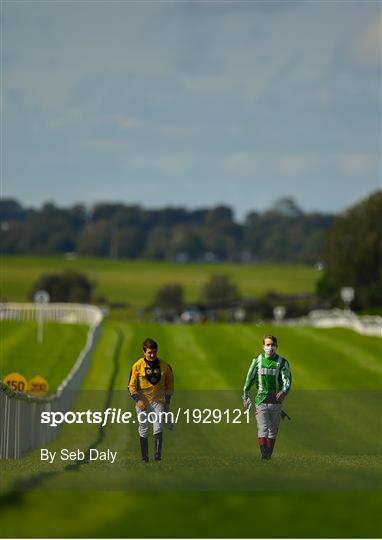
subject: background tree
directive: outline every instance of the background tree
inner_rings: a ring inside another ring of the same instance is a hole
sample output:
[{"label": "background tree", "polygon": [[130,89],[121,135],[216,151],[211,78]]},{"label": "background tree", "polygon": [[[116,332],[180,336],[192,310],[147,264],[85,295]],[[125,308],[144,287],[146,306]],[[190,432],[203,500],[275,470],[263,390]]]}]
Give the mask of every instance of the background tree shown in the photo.
[{"label": "background tree", "polygon": [[145,236],[141,229],[137,226],[125,226],[114,231],[114,236],[115,258],[137,258],[141,253],[145,244]]},{"label": "background tree", "polygon": [[345,286],[352,286],[355,290],[355,300],[351,306],[355,309],[382,308],[382,192],[378,191],[347,211],[343,216],[339,217],[327,233],[324,248],[324,258],[326,265],[325,274],[318,284],[318,294],[324,297],[330,298],[335,305],[342,305],[340,298],[340,289]]},{"label": "background tree", "polygon": [[25,210],[19,202],[14,199],[0,199],[0,213],[2,221],[23,220],[25,217]]},{"label": "background tree", "polygon": [[204,251],[211,252],[221,260],[231,260],[235,259],[240,251],[241,233],[242,227],[234,222],[232,209],[225,206],[218,206],[208,211],[201,227],[201,235],[203,239]]},{"label": "background tree", "polygon": [[91,302],[93,293],[94,285],[85,274],[67,268],[63,273],[55,274],[44,274],[37,280],[32,289],[29,296],[32,301],[35,293],[39,290],[44,290],[49,293],[51,302],[71,302],[86,303]]},{"label": "background tree", "polygon": [[91,255],[103,257],[108,257],[112,255],[113,244],[112,243],[112,225],[110,221],[106,220],[98,220],[100,221],[88,223],[82,230],[79,236],[77,244],[77,250],[80,254],[87,255]]},{"label": "background tree", "polygon": [[277,214],[289,217],[300,217],[304,215],[303,211],[298,205],[296,201],[291,197],[282,197],[277,199],[270,211]]},{"label": "background tree", "polygon": [[169,228],[159,225],[152,228],[148,236],[144,253],[144,256],[149,259],[158,259],[156,260],[166,259],[168,253],[170,240],[169,239]]},{"label": "background tree", "polygon": [[195,260],[202,256],[203,250],[203,241],[195,230],[189,225],[185,225],[178,225],[173,228],[170,240],[170,253],[172,258],[176,260],[182,257],[186,261]]},{"label": "background tree", "polygon": [[240,299],[240,295],[238,289],[234,283],[232,283],[231,278],[227,275],[213,275],[204,286],[202,290],[202,301],[208,304],[218,304],[235,301]]},{"label": "background tree", "polygon": [[175,284],[169,284],[162,287],[157,291],[154,301],[154,306],[166,310],[178,310],[182,308],[183,304],[183,288],[181,285],[173,283]]}]

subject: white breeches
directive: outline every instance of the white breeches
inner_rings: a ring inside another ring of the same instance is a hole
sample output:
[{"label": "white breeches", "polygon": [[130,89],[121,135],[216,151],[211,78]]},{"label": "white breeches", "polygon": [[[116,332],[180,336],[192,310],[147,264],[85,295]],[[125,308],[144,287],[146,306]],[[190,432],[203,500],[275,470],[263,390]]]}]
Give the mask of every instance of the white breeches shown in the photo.
[{"label": "white breeches", "polygon": [[147,438],[149,435],[149,429],[150,423],[153,427],[153,431],[154,435],[162,431],[163,423],[161,420],[160,416],[165,410],[165,404],[161,402],[151,402],[145,411],[143,411],[136,406],[137,417],[138,423],[138,431],[140,436]]},{"label": "white breeches", "polygon": [[281,404],[261,403],[260,405],[256,405],[256,417],[258,432],[258,437],[264,437],[274,439],[276,438],[281,417]]}]

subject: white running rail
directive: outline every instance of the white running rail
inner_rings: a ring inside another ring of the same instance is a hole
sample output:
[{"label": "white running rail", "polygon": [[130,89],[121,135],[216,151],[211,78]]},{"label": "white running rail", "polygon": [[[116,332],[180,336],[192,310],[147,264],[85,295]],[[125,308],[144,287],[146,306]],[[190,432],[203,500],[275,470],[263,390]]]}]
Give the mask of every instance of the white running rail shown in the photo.
[{"label": "white running rail", "polygon": [[333,310],[315,310],[310,312],[308,316],[295,319],[287,319],[276,324],[295,326],[308,326],[320,328],[327,328],[342,327],[349,328],[363,335],[382,337],[382,317],[378,316],[369,316],[371,315],[359,316],[349,310],[331,309]]},{"label": "white running rail", "polygon": [[45,424],[41,424],[41,412],[46,411],[58,411],[65,412],[69,410],[75,398],[90,364],[92,352],[100,334],[103,315],[102,310],[95,306],[79,304],[51,304],[40,306],[33,304],[9,303],[0,305],[0,319],[4,320],[27,321],[40,319],[58,322],[58,323],[83,324],[89,325],[86,344],[68,375],[54,394],[41,398],[35,397],[27,393],[14,391],[4,383],[0,381],[0,459],[18,459],[33,449],[48,443],[58,434],[57,428],[52,428]]}]

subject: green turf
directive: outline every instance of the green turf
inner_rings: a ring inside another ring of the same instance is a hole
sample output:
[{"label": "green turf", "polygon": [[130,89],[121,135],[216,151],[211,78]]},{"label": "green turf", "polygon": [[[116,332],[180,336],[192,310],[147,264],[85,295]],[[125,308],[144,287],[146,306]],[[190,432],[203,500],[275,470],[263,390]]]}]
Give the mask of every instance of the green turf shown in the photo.
[{"label": "green turf", "polygon": [[[3,534],[7,536],[182,537],[379,537],[382,532],[378,509],[382,501],[378,483],[381,477],[380,422],[375,418],[381,386],[381,339],[361,336],[348,330],[330,330],[219,325],[186,326],[107,323],[84,385],[87,392],[80,397],[76,407],[85,411],[91,398],[104,405],[132,407],[125,390],[132,362],[139,356],[141,340],[149,335],[160,341],[160,354],[172,364],[176,377],[176,392],[174,406],[210,403],[236,405],[250,359],[258,350],[259,338],[263,332],[275,332],[280,338],[280,352],[289,359],[293,370],[293,390],[285,405],[293,420],[282,425],[274,460],[264,464],[257,459],[255,424],[223,427],[179,425],[177,431],[165,434],[165,460],[159,464],[151,463],[146,467],[139,463],[137,440],[133,427],[108,426],[101,436],[97,426],[65,427],[50,448],[97,446],[103,448],[117,446],[122,453],[118,469],[91,463],[80,465],[77,470],[64,472],[65,464],[56,462],[53,467],[39,465],[36,451],[18,462],[2,462],[4,481],[28,478],[37,489],[3,497],[0,511]],[[147,514],[147,506],[154,506],[159,518]],[[57,472],[51,478],[41,472]]]},{"label": "green turf", "polygon": [[301,265],[283,264],[178,264],[165,262],[112,260],[98,258],[80,257],[74,260],[68,260],[62,256],[41,257],[19,256],[6,256],[2,258],[1,297],[11,301],[25,301],[34,282],[44,273],[59,272],[66,268],[73,268],[86,273],[96,285],[95,295],[105,295],[109,302],[128,303],[132,310],[135,311],[147,306],[153,301],[156,291],[165,284],[176,282],[184,286],[186,302],[196,302],[200,296],[202,287],[212,274],[228,274],[237,285],[242,295],[246,297],[259,297],[272,290],[282,293],[312,293],[319,275],[313,267]]},{"label": "green turf", "polygon": [[44,338],[42,343],[37,342],[37,322],[18,322],[1,320],[0,325],[1,342],[0,349],[0,379],[13,372],[18,372],[28,380],[37,374],[43,377],[48,381],[50,393],[56,389],[69,372],[81,351],[85,347],[88,329],[87,325],[60,324],[49,322],[44,322]]}]

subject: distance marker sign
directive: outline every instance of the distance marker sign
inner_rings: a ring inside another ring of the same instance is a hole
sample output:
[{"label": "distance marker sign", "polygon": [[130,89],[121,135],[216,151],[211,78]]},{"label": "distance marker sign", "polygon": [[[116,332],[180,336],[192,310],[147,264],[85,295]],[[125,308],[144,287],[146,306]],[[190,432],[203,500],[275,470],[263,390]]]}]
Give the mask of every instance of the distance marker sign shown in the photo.
[{"label": "distance marker sign", "polygon": [[50,300],[50,296],[48,292],[44,290],[38,290],[34,295],[34,302],[38,304],[48,304]]},{"label": "distance marker sign", "polygon": [[46,395],[47,394],[49,389],[49,385],[47,381],[42,376],[38,375],[36,375],[29,381],[28,386],[28,392],[33,395],[41,397]]},{"label": "distance marker sign", "polygon": [[8,374],[4,379],[3,378],[4,383],[8,385],[12,390],[22,392],[26,392],[28,387],[28,384],[26,379],[20,374],[16,372]]}]

